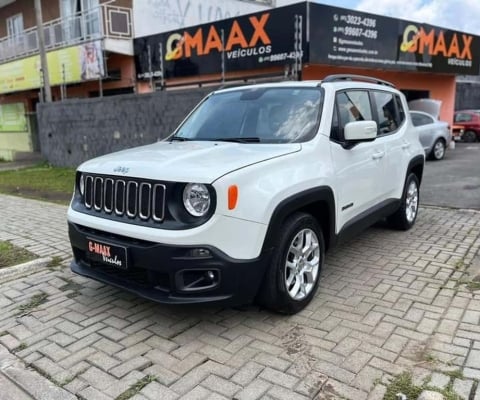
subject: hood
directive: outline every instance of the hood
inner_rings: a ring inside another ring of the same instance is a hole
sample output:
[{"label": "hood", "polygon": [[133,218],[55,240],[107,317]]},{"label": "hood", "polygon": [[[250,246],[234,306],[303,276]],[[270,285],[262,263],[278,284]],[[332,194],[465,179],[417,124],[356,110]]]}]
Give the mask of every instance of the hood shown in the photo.
[{"label": "hood", "polygon": [[250,144],[206,141],[178,142],[179,141],[169,142],[164,141],[149,145],[121,151],[96,158],[82,164],[78,169],[82,171],[107,175],[119,175],[133,177],[141,177],[147,179],[182,182],[188,182],[211,183],[220,177],[230,172],[253,164],[299,151],[301,147],[300,143],[277,144],[264,144],[254,143]]},{"label": "hood", "polygon": [[420,111],[425,112],[431,115],[435,118],[438,119],[440,115],[440,110],[442,101],[433,99],[419,99],[408,102],[409,109],[415,111]]}]

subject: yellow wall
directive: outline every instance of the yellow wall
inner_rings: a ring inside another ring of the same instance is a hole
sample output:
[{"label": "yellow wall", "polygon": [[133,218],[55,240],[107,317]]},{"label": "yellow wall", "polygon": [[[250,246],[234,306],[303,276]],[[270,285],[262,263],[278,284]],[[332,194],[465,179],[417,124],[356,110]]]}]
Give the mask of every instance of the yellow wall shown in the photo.
[{"label": "yellow wall", "polygon": [[0,132],[0,158],[8,161],[12,160],[16,152],[29,152],[33,151],[33,150],[30,132]]}]

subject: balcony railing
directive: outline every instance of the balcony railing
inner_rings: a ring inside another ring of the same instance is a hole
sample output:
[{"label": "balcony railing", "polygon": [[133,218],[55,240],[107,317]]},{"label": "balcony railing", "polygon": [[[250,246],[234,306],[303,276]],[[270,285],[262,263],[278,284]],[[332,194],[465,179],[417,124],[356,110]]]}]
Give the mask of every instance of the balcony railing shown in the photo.
[{"label": "balcony railing", "polygon": [[[61,18],[44,23],[45,44],[46,50],[70,46],[80,43],[97,39],[109,38],[120,39],[133,39],[132,13],[130,8],[119,7],[106,4],[84,11],[67,18]],[[37,26],[24,31],[20,34],[14,36],[10,36],[0,39],[0,63],[39,53],[38,36]]]}]

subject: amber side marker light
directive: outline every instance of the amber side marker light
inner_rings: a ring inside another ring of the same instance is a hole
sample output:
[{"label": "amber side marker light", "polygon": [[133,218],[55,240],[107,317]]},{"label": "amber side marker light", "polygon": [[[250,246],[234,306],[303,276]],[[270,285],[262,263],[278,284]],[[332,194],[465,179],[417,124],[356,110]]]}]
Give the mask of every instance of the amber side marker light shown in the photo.
[{"label": "amber side marker light", "polygon": [[231,210],[235,209],[236,205],[237,205],[238,195],[238,187],[235,185],[231,185],[228,189],[228,209]]}]

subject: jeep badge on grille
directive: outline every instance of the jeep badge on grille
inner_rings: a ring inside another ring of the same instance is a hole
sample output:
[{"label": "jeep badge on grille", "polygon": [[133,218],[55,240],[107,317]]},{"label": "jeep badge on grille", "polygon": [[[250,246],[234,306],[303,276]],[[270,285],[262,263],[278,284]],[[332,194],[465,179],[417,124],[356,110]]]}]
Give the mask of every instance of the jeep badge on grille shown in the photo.
[{"label": "jeep badge on grille", "polygon": [[113,172],[118,173],[125,174],[129,172],[129,168],[123,166],[119,166],[115,168],[114,168]]}]

